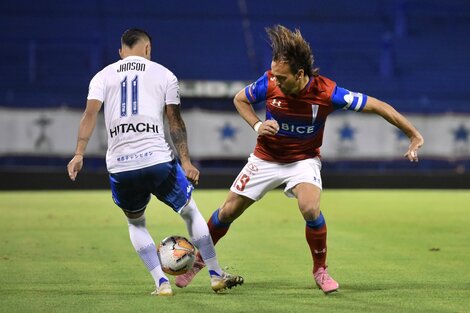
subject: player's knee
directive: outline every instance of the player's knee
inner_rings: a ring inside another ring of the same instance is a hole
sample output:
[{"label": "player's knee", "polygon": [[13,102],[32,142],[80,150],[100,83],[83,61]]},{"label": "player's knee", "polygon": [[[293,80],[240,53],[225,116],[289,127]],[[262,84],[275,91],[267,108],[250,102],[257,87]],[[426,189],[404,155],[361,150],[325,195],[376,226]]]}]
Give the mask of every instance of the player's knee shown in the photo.
[{"label": "player's knee", "polygon": [[191,198],[186,205],[186,206],[181,209],[180,213],[181,217],[186,218],[191,218],[195,214],[199,213],[197,206],[193,198]]},{"label": "player's knee", "polygon": [[320,213],[320,207],[319,203],[308,203],[302,204],[304,203],[299,203],[299,208],[303,216],[306,220],[314,220],[319,217]]},{"label": "player's knee", "polygon": [[141,217],[143,214],[144,216],[145,210],[143,210],[139,212],[135,213],[129,212],[123,210],[124,214],[126,215],[128,219],[137,219]]},{"label": "player's knee", "polygon": [[221,205],[219,212],[219,220],[224,223],[231,223],[241,215],[254,201],[248,198],[234,194],[235,193],[229,193],[229,195],[225,202]]}]

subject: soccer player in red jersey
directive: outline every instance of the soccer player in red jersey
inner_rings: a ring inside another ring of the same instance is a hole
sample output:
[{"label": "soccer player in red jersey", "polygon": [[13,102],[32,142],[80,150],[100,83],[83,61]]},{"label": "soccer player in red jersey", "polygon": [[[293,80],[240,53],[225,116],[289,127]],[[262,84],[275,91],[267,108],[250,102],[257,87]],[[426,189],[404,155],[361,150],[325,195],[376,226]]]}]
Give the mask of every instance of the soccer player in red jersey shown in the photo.
[{"label": "soccer player in red jersey", "polygon": [[[329,114],[339,109],[378,114],[405,133],[411,142],[405,156],[412,162],[418,161],[417,151],[423,144],[423,138],[416,128],[390,105],[375,98],[339,87],[334,81],[319,75],[319,70],[313,67],[313,55],[309,45],[302,36],[299,30],[292,31],[280,25],[266,29],[270,39],[273,52],[271,69],[255,82],[240,91],[234,98],[234,103],[240,115],[258,134],[257,144],[247,163],[233,183],[227,198],[220,208],[214,212],[208,222],[209,229],[214,244],[227,233],[230,224],[242,214],[248,207],[261,198],[269,191],[283,184],[287,185],[284,190],[286,196],[297,198],[298,206],[302,215],[306,222],[305,235],[313,260],[313,277],[318,287],[326,294],[338,290],[339,284],[328,274],[326,261],[327,247],[327,229],[325,220],[320,209],[320,195],[322,189],[320,151],[326,119]],[[176,286],[186,287],[199,270],[205,265],[199,258],[193,269],[176,278]],[[266,102],[266,120],[261,122],[251,105],[262,101]]]}]

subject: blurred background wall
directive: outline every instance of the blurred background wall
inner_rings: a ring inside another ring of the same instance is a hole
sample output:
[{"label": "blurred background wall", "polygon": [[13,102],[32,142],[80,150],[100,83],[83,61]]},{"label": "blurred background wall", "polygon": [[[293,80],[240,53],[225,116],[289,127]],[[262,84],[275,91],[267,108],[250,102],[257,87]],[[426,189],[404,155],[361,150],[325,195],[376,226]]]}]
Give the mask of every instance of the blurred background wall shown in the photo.
[{"label": "blurred background wall", "polygon": [[[410,163],[403,158],[408,142],[406,137],[378,117],[348,112],[337,112],[330,117],[326,127],[323,149],[323,176],[325,187],[335,188],[372,187],[397,188],[470,188],[470,182],[470,36],[470,0],[394,0],[264,1],[235,0],[219,1],[124,1],[120,0],[46,1],[5,0],[0,3],[0,28],[2,35],[0,57],[0,189],[106,188],[108,184],[104,159],[106,148],[106,131],[103,120],[98,125],[89,147],[84,170],[76,183],[69,183],[65,168],[74,151],[79,120],[85,104],[89,81],[97,71],[118,59],[121,33],[128,28],[137,27],[147,30],[153,38],[153,60],[171,69],[180,80],[183,110],[188,130],[190,151],[201,172],[201,187],[227,188],[244,164],[255,143],[255,134],[237,114],[231,101],[237,91],[263,74],[270,67],[271,53],[264,27],[279,24],[300,29],[311,45],[321,74],[335,80],[339,86],[376,97],[391,104],[410,119],[425,136],[425,145],[421,152],[419,163]],[[256,108],[262,117],[263,104]]]}]

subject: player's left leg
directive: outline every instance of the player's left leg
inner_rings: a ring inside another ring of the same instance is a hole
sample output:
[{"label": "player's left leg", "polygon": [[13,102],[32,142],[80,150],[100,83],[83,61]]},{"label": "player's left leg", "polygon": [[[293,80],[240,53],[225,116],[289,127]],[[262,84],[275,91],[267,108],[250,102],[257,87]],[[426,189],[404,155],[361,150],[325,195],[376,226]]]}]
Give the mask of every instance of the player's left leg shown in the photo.
[{"label": "player's left leg", "polygon": [[190,202],[180,211],[181,217],[185,220],[187,227],[189,233],[195,246],[198,248],[198,256],[203,260],[198,260],[199,266],[199,270],[206,266],[207,266],[211,279],[211,287],[216,292],[239,285],[243,284],[243,279],[241,276],[233,275],[225,272],[221,269],[216,255],[215,248],[206,223],[196,205],[195,201],[191,198]]},{"label": "player's left leg", "polygon": [[198,249],[210,272],[216,274],[220,274],[222,270],[219,265],[213,243],[212,241],[205,221],[197,207],[195,201],[191,198],[189,202],[180,212],[180,216],[182,217],[186,224],[187,229],[193,243]]},{"label": "player's left leg", "polygon": [[320,209],[320,197],[321,191],[318,187],[308,183],[300,183],[292,189],[292,193],[296,196],[298,202],[298,206],[303,217],[306,222],[306,238],[312,253],[312,257],[314,262],[314,267],[313,272],[315,272],[322,267],[326,267],[327,235],[327,230],[326,223]]},{"label": "player's left leg", "polygon": [[328,293],[338,290],[339,284],[328,274],[326,262],[327,250],[327,229],[325,220],[321,211],[320,210],[320,195],[321,191],[319,187],[309,183],[300,183],[293,188],[292,191],[298,201],[299,208],[306,222],[305,233],[307,242],[309,246],[314,264],[313,271],[314,278],[317,285],[323,292]]},{"label": "player's left leg", "polygon": [[198,208],[191,196],[193,187],[187,179],[181,166],[175,162],[172,162],[170,172],[165,181],[160,184],[155,194],[161,200],[178,212],[185,222],[192,242],[197,247],[202,258],[209,271],[212,289],[217,292],[243,283],[242,277],[225,273],[221,268],[218,261],[213,243],[207,225]]},{"label": "player's left leg", "polygon": [[[276,175],[279,171],[279,164],[268,162],[251,155],[248,159],[248,161],[235,180],[231,187],[226,199],[220,208],[216,209],[208,220],[207,224],[213,243],[216,244],[220,239],[226,235],[232,223],[249,207],[257,200],[261,199],[268,191],[274,189],[282,183],[282,179]],[[204,262],[198,253],[198,257],[192,269],[184,274],[177,277],[175,282],[178,287],[183,288],[189,285],[198,272],[204,267]]]},{"label": "player's left leg", "polygon": [[322,187],[321,174],[320,176],[321,162],[317,157],[296,162],[289,165],[284,168],[287,178],[285,192],[287,196],[291,197],[293,196],[297,198],[299,209],[306,223],[305,231],[306,239],[310,249],[314,265],[313,269],[313,273],[316,284],[326,293],[336,291],[339,287],[338,283],[331,278],[327,271],[326,259],[327,253],[327,229],[325,220],[320,210],[320,199]]},{"label": "player's left leg", "polygon": [[[213,212],[207,223],[206,227],[207,227],[211,238],[214,245],[223,237],[226,235],[232,222],[243,213],[245,209],[249,207],[254,201],[248,198],[236,194],[230,191],[226,200],[222,206]],[[201,269],[205,267],[204,259],[200,250],[196,256],[196,260],[193,267],[186,273],[178,276],[175,281],[176,286],[183,288],[188,286]],[[224,217],[224,221],[220,220]]]}]

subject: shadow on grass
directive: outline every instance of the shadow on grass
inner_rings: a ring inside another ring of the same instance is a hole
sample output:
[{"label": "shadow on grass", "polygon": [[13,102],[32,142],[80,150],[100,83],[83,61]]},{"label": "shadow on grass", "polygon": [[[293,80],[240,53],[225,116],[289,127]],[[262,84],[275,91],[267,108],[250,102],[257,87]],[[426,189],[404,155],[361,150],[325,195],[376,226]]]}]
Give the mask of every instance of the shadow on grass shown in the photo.
[{"label": "shadow on grass", "polygon": [[28,295],[35,294],[37,295],[44,294],[56,296],[64,296],[73,295],[78,296],[82,295],[91,296],[138,296],[144,294],[150,295],[152,290],[149,289],[140,291],[135,289],[131,290],[125,290],[114,288],[105,287],[101,288],[70,288],[70,286],[65,287],[57,286],[49,286],[47,287],[40,287],[30,288],[26,287],[10,288],[1,288],[0,290],[1,294],[6,295],[8,294],[13,295]]},{"label": "shadow on grass", "polygon": [[364,283],[349,283],[341,284],[340,290],[350,293],[355,293],[381,291],[390,291],[397,290],[401,292],[408,290],[413,290],[421,292],[426,291],[437,291],[444,290],[449,291],[470,290],[470,283],[460,283],[456,284],[453,282],[405,282],[396,281],[398,282],[386,282]]},{"label": "shadow on grass", "polygon": [[[210,288],[209,284],[205,285],[197,284],[191,285],[185,288],[179,288],[173,285],[173,290],[176,295],[214,295],[222,297],[240,295],[281,295],[287,297],[302,297],[316,295],[324,295],[313,282],[309,285],[284,282],[262,281],[255,281],[253,282],[246,282],[242,285],[228,289],[220,293],[216,293]],[[69,285],[48,285],[29,287],[22,285],[15,287],[0,288],[1,295],[14,295],[45,294],[57,296],[77,295],[96,296],[128,296],[130,297],[149,296],[152,291],[150,286],[130,286],[126,288],[121,285],[117,285],[89,286],[89,287]],[[425,292],[439,292],[440,290],[455,291],[470,290],[470,282],[466,283],[454,284],[447,282],[438,283],[434,282],[413,282],[409,283],[397,282],[379,282],[375,283],[345,283],[341,284],[339,291],[324,296],[330,297],[341,298],[353,294],[369,293],[372,294],[377,293],[398,292],[402,293],[407,291],[420,293]]]}]

